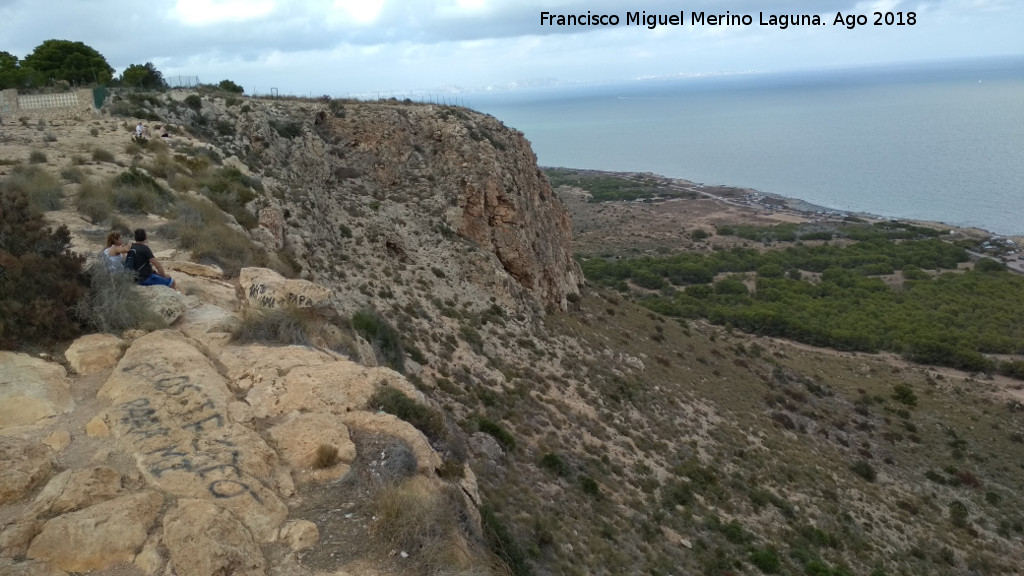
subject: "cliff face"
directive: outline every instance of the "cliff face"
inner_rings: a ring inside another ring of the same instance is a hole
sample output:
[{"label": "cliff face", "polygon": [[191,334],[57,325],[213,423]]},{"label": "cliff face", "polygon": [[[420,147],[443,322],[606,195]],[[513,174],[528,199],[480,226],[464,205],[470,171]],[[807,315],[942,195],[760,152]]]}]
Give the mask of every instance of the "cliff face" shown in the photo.
[{"label": "cliff face", "polygon": [[[332,252],[339,243],[351,257],[365,250],[381,250],[402,263],[447,262],[443,284],[467,295],[480,286],[459,286],[460,279],[481,280],[491,287],[478,294],[485,303],[498,299],[509,305],[522,304],[520,290],[507,284],[506,275],[543,304],[565,309],[567,294],[577,293],[582,274],[572,258],[570,222],[566,208],[553,194],[525,137],[491,117],[462,109],[438,106],[391,103],[337,103],[290,107],[291,118],[274,117],[273,113],[249,114],[239,119],[237,140],[249,166],[260,166],[288,190],[279,206],[292,218],[292,248],[301,258],[308,253],[308,272],[321,278],[335,276],[338,254]],[[432,284],[443,276],[435,273]]]}]

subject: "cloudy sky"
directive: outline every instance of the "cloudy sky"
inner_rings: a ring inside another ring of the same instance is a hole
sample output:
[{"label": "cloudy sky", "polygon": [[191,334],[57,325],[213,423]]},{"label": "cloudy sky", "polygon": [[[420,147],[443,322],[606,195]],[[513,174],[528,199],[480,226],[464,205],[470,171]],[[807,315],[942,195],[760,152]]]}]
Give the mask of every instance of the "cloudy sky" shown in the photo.
[{"label": "cloudy sky", "polygon": [[[102,53],[119,74],[128,64],[151,62],[169,78],[187,74],[210,84],[228,78],[242,85],[248,93],[266,93],[275,87],[281,94],[337,96],[479,88],[541,82],[604,82],[651,76],[808,69],[1024,54],[1024,0],[384,0],[0,0],[0,49],[22,58],[47,38],[82,41]],[[542,26],[541,13],[582,14],[619,16],[619,26]],[[685,12],[686,26],[651,28],[626,24],[626,13],[640,11],[657,15]],[[751,26],[691,26],[691,12],[753,14]],[[821,15],[826,25],[780,27],[759,25],[759,14]],[[915,13],[915,26],[870,26],[875,11]],[[870,25],[849,28],[832,25],[837,13],[866,16]]]}]

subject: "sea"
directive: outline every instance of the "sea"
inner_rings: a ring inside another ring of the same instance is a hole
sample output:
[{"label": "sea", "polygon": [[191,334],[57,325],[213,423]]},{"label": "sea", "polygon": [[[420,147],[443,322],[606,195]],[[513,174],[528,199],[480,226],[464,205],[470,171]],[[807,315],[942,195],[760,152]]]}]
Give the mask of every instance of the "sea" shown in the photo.
[{"label": "sea", "polygon": [[780,73],[752,73],[647,79],[594,85],[565,85],[467,95],[467,104],[525,133],[542,166],[653,173],[703,184],[748,188],[807,202],[822,209],[981,228],[998,235],[1024,235],[1024,56],[1002,58]]}]

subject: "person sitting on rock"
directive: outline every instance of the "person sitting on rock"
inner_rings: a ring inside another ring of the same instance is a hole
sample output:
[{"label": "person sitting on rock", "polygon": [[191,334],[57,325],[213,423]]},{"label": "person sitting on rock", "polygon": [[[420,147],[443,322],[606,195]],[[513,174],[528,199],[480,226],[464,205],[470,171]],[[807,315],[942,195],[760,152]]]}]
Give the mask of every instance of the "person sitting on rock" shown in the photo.
[{"label": "person sitting on rock", "polygon": [[135,272],[138,284],[143,286],[158,285],[168,286],[177,290],[175,281],[167,275],[147,244],[147,232],[140,228],[134,231],[135,242],[131,246],[126,255],[125,266]]},{"label": "person sitting on rock", "polygon": [[127,245],[123,243],[120,232],[111,231],[106,238],[106,248],[102,251],[104,264],[109,271],[113,272],[123,269],[123,260],[122,255],[126,254],[130,249]]}]

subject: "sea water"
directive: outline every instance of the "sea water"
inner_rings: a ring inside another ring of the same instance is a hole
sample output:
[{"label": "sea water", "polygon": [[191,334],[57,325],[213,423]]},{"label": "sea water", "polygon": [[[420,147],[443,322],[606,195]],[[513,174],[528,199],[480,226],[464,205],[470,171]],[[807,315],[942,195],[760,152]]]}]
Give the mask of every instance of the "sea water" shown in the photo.
[{"label": "sea water", "polygon": [[546,88],[470,96],[468,104],[523,132],[530,141],[541,165],[619,171],[651,172],[701,183],[750,188],[798,199],[831,209],[984,228],[999,235],[1024,235],[1024,57],[860,69],[645,80],[616,84]]}]

